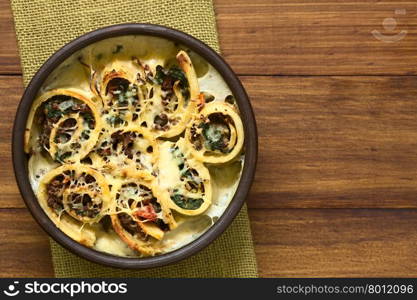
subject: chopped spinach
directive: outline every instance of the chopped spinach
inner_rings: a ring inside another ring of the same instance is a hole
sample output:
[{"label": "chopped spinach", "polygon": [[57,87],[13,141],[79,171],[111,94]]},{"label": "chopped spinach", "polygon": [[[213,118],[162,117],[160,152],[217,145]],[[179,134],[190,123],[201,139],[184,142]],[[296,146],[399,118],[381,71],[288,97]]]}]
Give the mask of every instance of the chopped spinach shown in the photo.
[{"label": "chopped spinach", "polygon": [[55,119],[61,117],[63,115],[62,111],[53,109],[49,110],[47,114],[47,118],[51,119]]},{"label": "chopped spinach", "polygon": [[162,84],[165,79],[169,77],[171,77],[175,81],[179,81],[179,85],[182,90],[185,90],[188,86],[188,81],[183,70],[182,70],[176,66],[172,66],[171,68],[167,70],[165,69],[161,66],[157,66],[156,68],[155,81],[157,84]]},{"label": "chopped spinach", "polygon": [[222,152],[225,153],[225,145],[222,140],[212,141],[208,140],[210,141],[206,141],[205,146],[211,150],[209,151],[215,151],[217,150]]},{"label": "chopped spinach", "polygon": [[175,66],[168,70],[168,75],[174,78],[175,79],[180,81],[180,87],[182,88],[184,88],[188,87],[188,81],[186,77],[184,72],[179,68]]},{"label": "chopped spinach", "polygon": [[71,100],[64,101],[59,104],[59,109],[64,112],[67,111],[73,107],[74,103],[74,102],[71,98]]},{"label": "chopped spinach", "polygon": [[206,146],[212,151],[218,150],[222,152],[225,147],[225,145],[223,141],[224,133],[215,126],[210,126],[210,124],[208,123],[203,123],[198,127],[203,128],[202,132],[204,137],[206,141]]},{"label": "chopped spinach", "polygon": [[118,84],[113,89],[112,93],[114,98],[116,98],[118,106],[125,106],[131,103],[132,105],[136,105],[139,100],[138,95],[138,89],[136,85],[132,84],[130,84],[127,80],[119,78],[115,78],[113,84],[114,83]]},{"label": "chopped spinach", "polygon": [[194,199],[196,198],[189,198],[182,196],[184,195],[177,194],[175,194],[171,196],[171,198],[175,204],[184,209],[193,210],[199,209],[204,201],[204,200],[200,198]]},{"label": "chopped spinach", "polygon": [[156,73],[154,79],[157,84],[162,84],[163,81],[166,76],[165,71],[164,73],[164,68],[161,66],[159,64],[156,68]]},{"label": "chopped spinach", "polygon": [[227,153],[226,144],[227,134],[228,130],[226,126],[220,123],[202,123],[197,127],[202,128],[202,133],[205,140],[205,145],[209,150],[214,151],[218,150],[224,153]]},{"label": "chopped spinach", "polygon": [[181,176],[189,179],[193,179],[193,175],[190,169],[186,168],[188,169],[183,169],[180,174]]},{"label": "chopped spinach", "polygon": [[83,113],[81,113],[82,117],[84,118],[86,122],[94,121],[94,119],[91,113],[87,112]]}]

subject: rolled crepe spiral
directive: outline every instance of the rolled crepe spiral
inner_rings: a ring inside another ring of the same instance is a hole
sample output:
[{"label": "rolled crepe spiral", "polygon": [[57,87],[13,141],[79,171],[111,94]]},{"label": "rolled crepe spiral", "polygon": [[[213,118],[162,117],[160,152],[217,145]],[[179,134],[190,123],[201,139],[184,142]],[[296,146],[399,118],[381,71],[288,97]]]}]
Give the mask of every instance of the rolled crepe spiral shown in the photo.
[{"label": "rolled crepe spiral", "polygon": [[153,255],[159,252],[157,242],[163,238],[165,232],[176,227],[175,221],[166,201],[155,185],[155,178],[145,171],[130,173],[128,178],[125,178],[112,187],[112,197],[115,201],[111,216],[112,224],[115,231],[128,246],[133,249],[144,255]]},{"label": "rolled crepe spiral", "polygon": [[149,87],[152,91],[152,97],[148,100],[143,117],[144,121],[152,134],[158,137],[170,138],[181,134],[185,129],[193,114],[196,110],[199,97],[199,87],[196,73],[191,60],[185,51],[180,51],[176,57],[179,67],[173,66],[164,68],[160,65],[156,66],[155,74]]},{"label": "rolled crepe spiral", "polygon": [[92,81],[95,82],[93,91],[101,97],[103,104],[103,121],[105,128],[116,128],[129,125],[138,121],[143,109],[144,104],[144,100],[147,96],[144,87],[145,81],[140,78],[145,76],[143,68],[136,59],[128,60],[116,59],[107,65],[99,72],[94,73]]},{"label": "rolled crepe spiral", "polygon": [[75,164],[65,164],[47,173],[42,179],[39,185],[37,196],[40,204],[43,209],[59,229],[77,241],[89,244],[93,244],[95,240],[95,234],[88,225],[99,222],[104,215],[108,214],[111,200],[109,187],[103,175],[91,168],[82,164],[77,163]]},{"label": "rolled crepe spiral", "polygon": [[176,142],[178,143],[165,142],[160,145],[159,173],[158,175],[159,181],[159,187],[165,191],[168,195],[170,208],[184,215],[193,216],[201,214],[211,205],[212,195],[211,179],[208,169],[199,161],[188,155],[188,151],[185,147],[183,138]]},{"label": "rolled crepe spiral", "polygon": [[[25,136],[25,152],[35,151],[31,145],[30,140],[35,137],[40,150],[44,149],[49,153],[53,160],[60,162],[78,162],[90,152],[97,142],[102,125],[100,114],[98,107],[87,94],[80,90],[68,89],[55,89],[44,93],[35,100],[28,118]],[[36,125],[34,121],[36,115]]]}]

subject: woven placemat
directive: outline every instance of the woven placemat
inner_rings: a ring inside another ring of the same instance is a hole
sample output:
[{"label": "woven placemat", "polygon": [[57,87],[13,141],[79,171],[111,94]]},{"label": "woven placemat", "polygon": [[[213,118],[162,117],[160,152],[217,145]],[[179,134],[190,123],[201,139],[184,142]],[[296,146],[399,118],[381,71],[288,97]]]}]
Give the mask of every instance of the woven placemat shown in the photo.
[{"label": "woven placemat", "polygon": [[[130,1],[86,0],[61,1],[57,0],[11,0],[23,72],[24,83],[26,86],[36,71],[47,58],[66,43],[82,34],[104,26],[115,24],[132,22],[143,23],[153,23],[172,27],[188,33],[204,41],[214,49],[219,52],[215,18],[212,0],[161,0],[157,1],[151,0]],[[211,277],[257,277],[257,269],[246,205],[232,224],[215,242],[198,254],[179,263],[164,267],[138,271],[125,270],[106,267],[84,260],[66,250],[51,240],[51,247],[54,269],[56,277]]]}]

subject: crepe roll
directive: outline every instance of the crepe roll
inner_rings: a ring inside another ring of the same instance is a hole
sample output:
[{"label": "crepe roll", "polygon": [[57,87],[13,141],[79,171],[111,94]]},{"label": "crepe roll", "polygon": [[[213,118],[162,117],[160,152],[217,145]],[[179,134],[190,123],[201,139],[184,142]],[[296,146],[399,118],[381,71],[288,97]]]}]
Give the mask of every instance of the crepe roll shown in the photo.
[{"label": "crepe roll", "polygon": [[147,96],[145,81],[145,69],[136,58],[129,60],[125,60],[115,59],[107,64],[102,70],[96,72],[93,77],[94,84],[96,93],[101,97],[103,104],[103,108],[104,126],[110,128],[115,128],[132,124],[138,122],[144,106],[144,101]]},{"label": "crepe roll", "polygon": [[184,215],[195,216],[204,213],[211,204],[212,198],[211,178],[208,169],[201,162],[196,160],[188,154],[188,150],[185,146],[183,138],[175,143],[169,142],[164,142],[160,144],[160,157],[158,163],[158,171],[159,187],[167,193],[171,209],[172,209]]},{"label": "crepe roll", "polygon": [[84,244],[92,246],[95,240],[94,230],[90,225],[98,223],[109,211],[110,207],[110,191],[107,183],[103,175],[91,168],[81,164],[65,164],[52,170],[45,175],[39,185],[37,196],[40,204],[43,209],[58,228],[75,240]]},{"label": "crepe roll", "polygon": [[199,89],[197,77],[191,60],[185,51],[181,51],[176,55],[177,65],[166,66],[164,67],[160,65],[156,66],[155,75],[153,79],[152,92],[152,98],[150,98],[143,117],[144,123],[149,128],[151,133],[157,137],[170,138],[180,135],[185,129],[193,114],[196,110],[199,98]]},{"label": "crepe roll", "polygon": [[142,171],[129,174],[129,176],[114,184],[112,188],[112,198],[115,199],[113,212],[111,217],[113,228],[123,241],[131,248],[144,255],[154,255],[160,252],[157,242],[163,239],[165,232],[175,228],[176,224],[167,203],[155,185],[155,178],[147,172]]},{"label": "crepe roll", "polygon": [[242,149],[244,141],[244,132],[242,122],[234,106],[224,102],[218,101],[214,101],[205,105],[203,109],[195,115],[192,121],[187,128],[185,135],[185,140],[193,156],[198,160],[205,163],[218,164],[229,162],[238,156]]},{"label": "crepe roll", "polygon": [[46,150],[53,160],[61,163],[78,162],[88,154],[93,148],[97,142],[102,125],[99,109],[93,101],[82,90],[68,89],[56,89],[44,93],[36,99],[28,118],[25,136],[25,150],[28,154],[32,151],[39,152]]}]

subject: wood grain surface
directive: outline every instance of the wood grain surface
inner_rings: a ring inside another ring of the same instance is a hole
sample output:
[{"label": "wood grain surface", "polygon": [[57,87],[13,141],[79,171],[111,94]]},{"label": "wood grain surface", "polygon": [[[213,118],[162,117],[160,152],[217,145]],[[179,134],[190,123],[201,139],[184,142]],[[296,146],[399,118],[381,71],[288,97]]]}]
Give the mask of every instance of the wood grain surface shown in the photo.
[{"label": "wood grain surface", "polygon": [[[217,0],[215,2],[222,53],[239,74],[308,75],[380,75],[393,74],[397,75],[416,74],[417,68],[417,53],[414,48],[417,46],[416,7],[415,1],[337,0],[263,0],[259,1],[241,0]],[[394,35],[402,30],[407,30],[407,36],[400,43],[383,43],[374,38],[372,34],[373,29],[385,35]],[[391,31],[384,28],[382,23],[387,18],[395,18],[398,27]]]},{"label": "wood grain surface", "polygon": [[255,181],[249,201],[250,208],[312,207],[316,208],[337,207],[352,208],[385,207],[406,208],[417,207],[417,77],[409,76],[394,77],[390,76],[355,76],[333,77],[329,76],[295,77],[245,77],[241,78],[251,98],[255,112],[259,130],[259,162]]},{"label": "wood grain surface", "polygon": [[[245,0],[214,0],[222,52],[224,56],[237,73],[260,75],[268,74],[281,75],[404,75],[417,74],[417,53],[415,49],[417,42],[417,24],[415,3],[411,1],[341,0],[261,0],[257,1]],[[20,73],[20,68],[10,8],[8,0],[0,0],[0,35],[5,42],[0,43],[0,73]],[[377,30],[386,35],[393,35],[402,30],[406,30],[408,34],[400,43],[383,43],[372,37],[372,30]],[[384,29],[382,20],[394,17],[398,24],[395,30],[391,31]],[[405,10],[405,15],[396,14],[395,10]]]},{"label": "wood grain surface", "polygon": [[1,39],[0,48],[0,74],[21,74],[20,60],[19,58],[14,27],[13,18],[11,10],[9,0],[0,0],[0,35]]},{"label": "wood grain surface", "polygon": [[[404,277],[417,276],[417,259],[414,253],[417,245],[417,171],[417,76],[416,6],[409,1],[284,1],[214,0],[223,55],[239,75],[250,96],[258,124],[259,138],[259,161],[256,176],[249,199],[249,210],[260,276],[267,277],[285,276],[294,277]],[[33,276],[53,276],[48,239],[29,214],[18,192],[11,163],[10,142],[15,111],[23,90],[21,72],[9,0],[0,0],[0,94],[2,106],[0,110],[0,244],[0,277]],[[395,43],[380,42],[371,35],[374,28],[387,35],[406,30],[405,39]],[[396,18],[397,26],[392,32],[383,27],[383,20],[392,17]]]}]

